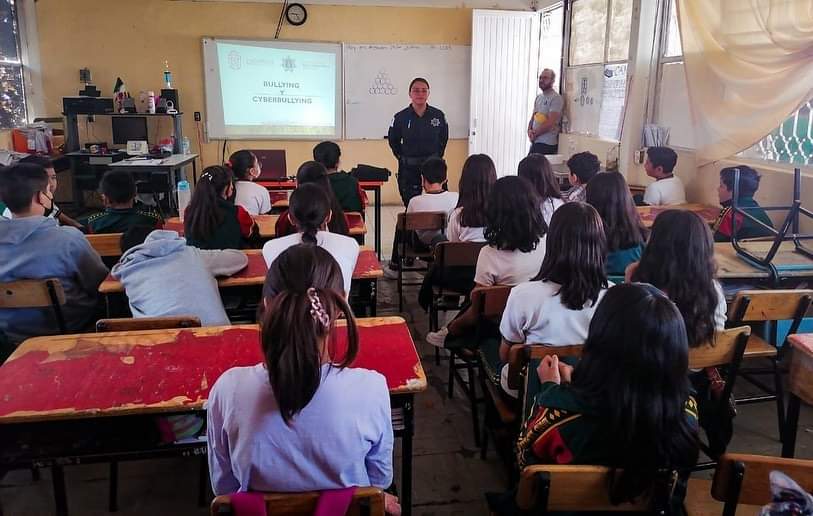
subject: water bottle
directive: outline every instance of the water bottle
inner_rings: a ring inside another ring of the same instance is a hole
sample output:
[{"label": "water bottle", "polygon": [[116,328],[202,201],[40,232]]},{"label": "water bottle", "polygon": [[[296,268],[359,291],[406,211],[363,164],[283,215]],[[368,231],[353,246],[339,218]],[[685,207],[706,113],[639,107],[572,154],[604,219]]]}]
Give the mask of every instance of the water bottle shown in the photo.
[{"label": "water bottle", "polygon": [[184,136],[182,140],[182,154],[187,155],[191,153],[190,148],[190,141],[188,137]]},{"label": "water bottle", "polygon": [[177,183],[177,192],[178,202],[179,218],[182,223],[184,220],[184,214],[186,209],[190,202],[191,198],[191,194],[189,182],[185,180],[183,180]]},{"label": "water bottle", "polygon": [[172,74],[169,68],[168,62],[169,61],[165,60],[165,66],[163,74],[164,80],[165,88],[170,89],[172,88]]}]

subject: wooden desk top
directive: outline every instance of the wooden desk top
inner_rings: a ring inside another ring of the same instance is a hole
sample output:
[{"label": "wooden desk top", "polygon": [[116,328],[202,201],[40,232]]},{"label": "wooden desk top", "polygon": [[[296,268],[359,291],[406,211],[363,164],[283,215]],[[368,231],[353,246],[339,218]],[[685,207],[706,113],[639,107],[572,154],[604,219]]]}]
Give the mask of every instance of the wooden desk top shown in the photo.
[{"label": "wooden desk top", "polygon": [[797,334],[788,336],[788,341],[792,347],[793,352],[790,359],[789,387],[792,393],[808,404],[813,404],[813,334]]},{"label": "wooden desk top", "polygon": [[[275,226],[279,217],[276,213],[271,215],[259,215],[251,216],[257,225],[260,238],[267,239],[275,238]],[[354,212],[348,212],[346,215],[350,223],[349,232],[349,236],[358,236],[366,234],[367,230],[365,222],[360,213]],[[182,237],[184,233],[184,226],[178,217],[172,217],[165,221],[163,229],[177,231]]]},{"label": "wooden desk top", "polygon": [[[0,424],[93,417],[102,415],[148,414],[202,409],[212,386],[223,372],[235,366],[250,366],[262,362],[258,325],[83,334],[32,338],[22,343],[0,369]],[[399,317],[358,319],[360,351],[352,366],[378,371],[385,376],[391,394],[408,394],[426,390],[426,377],[405,321]],[[339,355],[346,349],[346,333],[342,330],[335,333],[334,344]]]},{"label": "wooden desk top", "polygon": [[[714,243],[715,256],[718,267],[718,279],[766,279],[770,278],[769,272],[758,268],[748,263],[738,256],[731,243],[727,242]],[[778,266],[807,266],[807,269],[791,270],[782,270],[782,275],[789,278],[813,278],[813,261],[794,251],[794,244],[790,242],[783,242],[772,263]],[[771,242],[749,242],[741,245],[758,256],[764,256],[770,247]]]},{"label": "wooden desk top", "polygon": [[[218,278],[218,284],[219,288],[254,286],[264,285],[267,269],[261,250],[243,250],[249,260],[248,265],[244,269],[232,276]],[[352,278],[358,280],[370,280],[383,277],[383,269],[374,251],[364,245],[360,250]],[[111,294],[125,292],[121,282],[110,275],[101,283],[98,290],[100,294]]]},{"label": "wooden desk top", "polygon": [[[268,189],[277,190],[292,190],[296,188],[296,182],[293,180],[289,180],[285,181],[258,181],[255,183]],[[362,189],[371,189],[381,187],[386,181],[358,181]]]},{"label": "wooden desk top", "polygon": [[657,215],[666,210],[673,209],[689,210],[698,214],[710,225],[715,222],[720,212],[720,208],[718,207],[695,203],[689,203],[687,204],[664,206],[641,206],[637,207],[638,212],[644,224],[647,228],[651,228]]}]

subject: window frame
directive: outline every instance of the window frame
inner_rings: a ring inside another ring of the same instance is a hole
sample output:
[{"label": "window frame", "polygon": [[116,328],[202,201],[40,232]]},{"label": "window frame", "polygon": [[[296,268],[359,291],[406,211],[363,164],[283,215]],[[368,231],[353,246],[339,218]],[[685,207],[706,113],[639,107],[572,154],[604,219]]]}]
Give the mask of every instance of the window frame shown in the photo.
[{"label": "window frame", "polygon": [[565,5],[566,10],[564,14],[565,30],[565,38],[563,42],[563,61],[560,91],[565,95],[565,79],[569,70],[597,66],[605,67],[610,65],[627,64],[627,72],[624,105],[622,116],[619,138],[609,139],[601,136],[598,132],[594,134],[581,132],[575,133],[570,128],[567,134],[574,134],[586,136],[600,140],[616,143],[620,143],[623,136],[623,124],[628,100],[631,63],[635,62],[637,55],[638,34],[640,22],[640,0],[631,0],[632,6],[628,44],[627,59],[609,61],[609,40],[611,31],[612,8],[614,0],[606,0],[607,6],[607,16],[605,21],[604,48],[603,61],[575,65],[571,63],[571,56],[573,4],[582,0],[568,0]]},{"label": "window frame", "polygon": [[[23,99],[25,111],[25,123],[30,123],[43,112],[42,86],[38,31],[35,8],[35,0],[15,0],[15,6],[17,21],[17,40],[19,52],[19,64],[11,62],[3,63],[9,66],[20,66],[23,88]],[[9,130],[14,128],[8,127],[0,130]]]}]

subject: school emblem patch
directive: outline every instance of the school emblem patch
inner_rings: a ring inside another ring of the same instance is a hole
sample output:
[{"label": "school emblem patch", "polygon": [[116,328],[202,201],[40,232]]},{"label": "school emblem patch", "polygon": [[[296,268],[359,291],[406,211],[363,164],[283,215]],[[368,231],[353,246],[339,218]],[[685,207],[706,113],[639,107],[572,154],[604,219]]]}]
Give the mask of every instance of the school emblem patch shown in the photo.
[{"label": "school emblem patch", "polygon": [[439,118],[433,118],[430,123],[433,127],[437,127],[440,125],[440,121]]}]

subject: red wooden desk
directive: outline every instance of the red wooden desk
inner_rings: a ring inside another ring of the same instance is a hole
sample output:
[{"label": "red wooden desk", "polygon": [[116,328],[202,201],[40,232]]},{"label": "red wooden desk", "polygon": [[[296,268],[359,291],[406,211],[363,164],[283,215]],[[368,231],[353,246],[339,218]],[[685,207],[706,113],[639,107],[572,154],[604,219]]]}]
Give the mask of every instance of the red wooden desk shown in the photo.
[{"label": "red wooden desk", "polygon": [[[374,222],[375,226],[374,235],[374,248],[379,259],[381,258],[381,208],[382,204],[381,191],[384,181],[359,181],[360,187],[366,191],[371,191],[375,193],[374,206]],[[296,188],[296,182],[292,180],[278,182],[274,181],[257,181],[258,184],[270,190],[292,190]]]},{"label": "red wooden desk", "polygon": [[651,228],[657,216],[664,211],[671,209],[687,210],[696,213],[705,221],[710,225],[715,222],[720,212],[720,208],[696,203],[689,203],[685,204],[666,206],[638,206],[637,210],[644,224],[647,228]]},{"label": "red wooden desk", "polygon": [[797,334],[788,336],[788,341],[791,346],[788,405],[785,422],[784,436],[781,457],[793,457],[795,453],[795,447],[800,407],[802,400],[807,404],[813,404],[813,334]]},{"label": "red wooden desk", "polygon": [[[204,410],[210,388],[224,371],[232,367],[252,365],[262,362],[258,326],[240,326],[86,334],[34,338],[23,342],[0,369],[0,428],[8,431],[11,424],[58,425],[60,421],[92,418],[96,421],[113,416],[141,416],[165,413],[182,413]],[[358,319],[360,346],[359,354],[351,366],[376,370],[386,377],[392,400],[394,430],[403,439],[402,484],[402,500],[405,507],[410,506],[413,422],[413,395],[426,389],[426,377],[405,321],[399,317]],[[339,356],[346,347],[345,332],[339,330],[334,341]],[[52,464],[72,463],[59,456]],[[48,467],[47,459],[38,458],[38,463]],[[71,457],[78,463],[82,457]],[[12,466],[26,467],[18,462]]]},{"label": "red wooden desk", "polygon": [[[258,228],[258,233],[261,239],[270,239],[275,237],[275,227],[279,215],[256,215],[252,217]],[[360,213],[352,212],[346,213],[349,223],[349,236],[360,236],[366,234],[367,229],[363,219]],[[172,217],[165,221],[163,229],[177,231],[182,237],[184,233],[184,226],[178,217]]]},{"label": "red wooden desk", "polygon": [[[231,276],[218,278],[218,288],[251,287],[261,287],[264,283],[266,275],[268,269],[263,258],[261,250],[243,250],[248,258],[248,265],[239,272]],[[361,300],[369,303],[370,313],[374,317],[376,313],[377,297],[376,279],[383,277],[383,270],[375,253],[368,247],[362,245],[352,277],[354,281],[369,283],[369,299]],[[99,286],[98,292],[105,296],[125,293],[122,283],[109,275]],[[111,303],[105,303],[108,307],[108,316],[112,316],[109,309]]]}]

